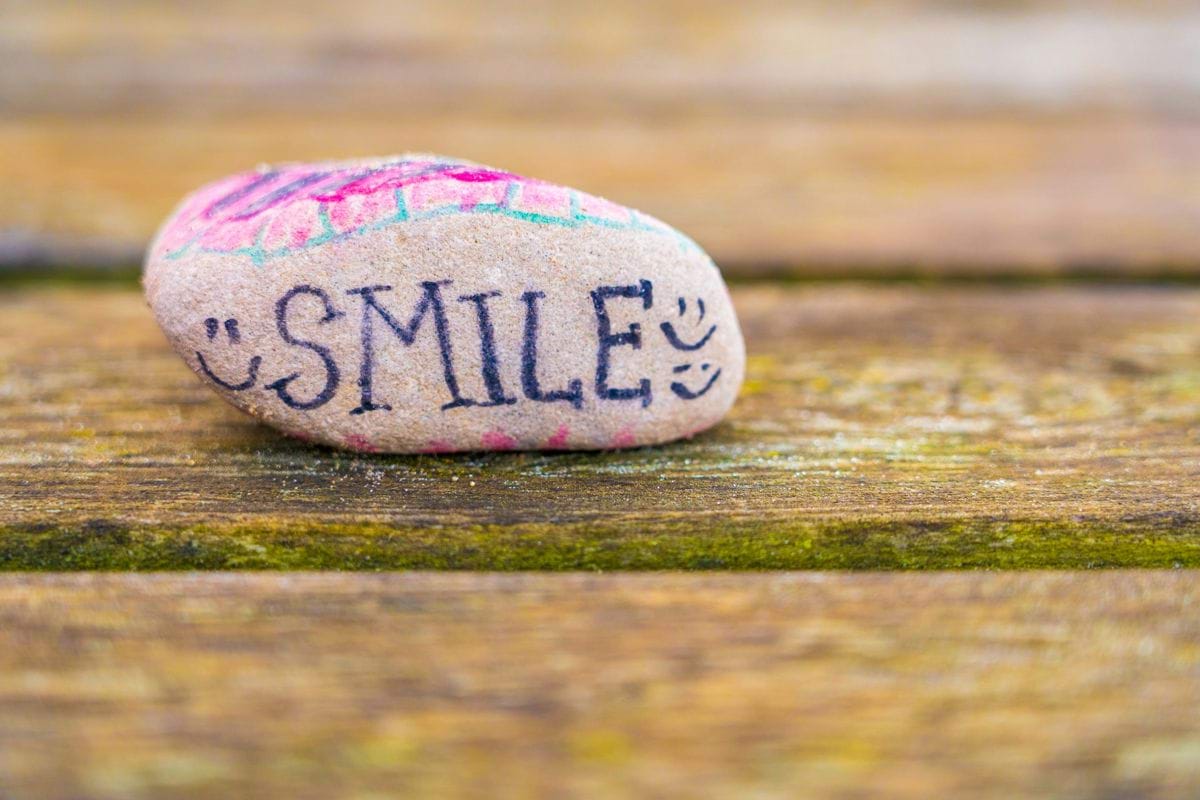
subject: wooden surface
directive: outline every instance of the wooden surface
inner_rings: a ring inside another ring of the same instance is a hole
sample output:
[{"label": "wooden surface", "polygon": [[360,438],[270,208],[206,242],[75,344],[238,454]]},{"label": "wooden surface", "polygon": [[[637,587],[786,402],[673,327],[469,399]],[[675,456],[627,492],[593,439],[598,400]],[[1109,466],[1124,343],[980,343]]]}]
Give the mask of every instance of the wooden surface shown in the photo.
[{"label": "wooden surface", "polygon": [[288,440],[224,405],[168,349],[136,289],[107,287],[11,289],[0,294],[0,561],[6,569],[392,567],[492,569],[1119,566],[1200,566],[1200,291],[1185,288],[1107,287],[949,288],[839,285],[735,287],[734,297],[749,344],[748,380],[729,421],[690,442],[623,452],[402,457],[354,455]]},{"label": "wooden surface", "polygon": [[830,5],[820,0],[749,0],[733,5],[715,0],[614,0],[601,6],[573,0],[537,0],[498,8],[485,0],[450,0],[432,5],[411,0],[350,0],[333,6],[320,0],[268,0],[250,5],[232,0],[215,0],[201,7],[140,0],[91,7],[66,0],[5,0],[0,49],[10,66],[0,77],[0,89],[17,112],[162,111],[174,114],[204,111],[371,109],[381,104],[414,105],[416,112],[462,107],[545,112],[549,106],[618,112],[714,107],[770,114],[835,110],[856,106],[926,111],[1018,107],[1049,112],[1102,109],[1194,114],[1200,83],[1194,40],[1200,29],[1200,11],[1188,0],[970,0],[949,4],[935,0],[880,0]]},{"label": "wooden surface", "polygon": [[0,257],[13,268],[42,263],[127,269],[138,263],[151,234],[185,193],[210,180],[268,160],[298,160],[416,150],[450,153],[584,189],[653,214],[692,235],[732,275],[1085,275],[1195,276],[1200,250],[1200,121],[1154,121],[1088,116],[1066,120],[1027,118],[912,119],[883,117],[790,119],[667,117],[635,122],[606,119],[482,119],[471,115],[374,117],[315,114],[213,121],[178,118],[17,119],[0,121],[0,223],[10,231],[0,242]]},{"label": "wooden surface", "polygon": [[[1200,15],[1192,2],[1113,0],[790,2],[452,2],[75,3],[56,0],[0,1],[0,570],[389,569],[556,570],[1200,566],[1200,197]],[[1193,570],[1162,571],[577,575],[423,574],[0,575],[0,799],[607,797],[1190,798],[1200,795],[1200,584]],[[447,152],[579,187],[645,210],[689,232],[734,276],[1172,277],[1180,286],[754,284],[734,288],[751,351],[747,388],[727,423],[694,441],[628,452],[401,458],[343,454],[286,440],[221,404],[169,351],[133,287],[12,285],[11,273],[135,271],[149,235],[185,191],[260,161],[343,157],[420,149]]]},{"label": "wooden surface", "polygon": [[330,800],[371,797],[497,798],[555,797],[862,798],[1195,798],[1200,790],[1200,587],[1195,572],[1044,573],[563,576],[421,575],[0,577],[0,794],[11,800],[270,797]]},{"label": "wooden surface", "polygon": [[928,0],[830,4],[817,2],[528,2],[499,9],[481,0],[429,4],[373,1],[177,4],[138,0],[116,4],[0,1],[0,264],[9,269],[135,267],[152,232],[184,193],[209,180],[271,160],[337,158],[425,149],[465,157],[571,185],[637,207],[682,228],[736,274],[1196,275],[1200,259],[1200,71],[1200,12],[1188,2],[943,2]]}]

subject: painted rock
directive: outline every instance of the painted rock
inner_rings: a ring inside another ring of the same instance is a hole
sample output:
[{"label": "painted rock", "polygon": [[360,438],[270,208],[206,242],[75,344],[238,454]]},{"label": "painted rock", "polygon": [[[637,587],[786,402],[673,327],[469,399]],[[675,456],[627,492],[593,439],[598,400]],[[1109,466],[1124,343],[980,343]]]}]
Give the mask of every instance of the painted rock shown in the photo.
[{"label": "painted rock", "polygon": [[716,265],[692,240],[650,216],[582,192],[456,159],[425,155],[405,155],[386,159],[264,167],[215,182],[188,196],[160,231],[147,256],[143,282],[151,308],[174,348],[201,377],[231,404],[295,437],[367,452],[440,452],[468,450],[617,448],[663,442],[695,434],[717,423],[733,404],[744,374],[744,343],[728,293]]}]

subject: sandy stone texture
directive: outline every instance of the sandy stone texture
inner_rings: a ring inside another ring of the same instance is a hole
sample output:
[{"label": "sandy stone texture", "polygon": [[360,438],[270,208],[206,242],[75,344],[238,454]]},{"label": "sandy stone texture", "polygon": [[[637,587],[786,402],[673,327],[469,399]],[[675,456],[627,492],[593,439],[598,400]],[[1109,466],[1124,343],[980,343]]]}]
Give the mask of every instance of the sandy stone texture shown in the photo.
[{"label": "sandy stone texture", "polygon": [[592,449],[637,446],[689,437],[716,424],[731,407],[744,377],[745,353],[740,327],[719,271],[707,255],[687,237],[646,214],[567,188],[440,156],[408,155],[365,161],[268,167],[223,179],[190,195],[164,225],[149,252],[143,274],[146,297],[173,347],[202,378],[233,405],[295,437],[365,452],[437,452],[522,449]]}]

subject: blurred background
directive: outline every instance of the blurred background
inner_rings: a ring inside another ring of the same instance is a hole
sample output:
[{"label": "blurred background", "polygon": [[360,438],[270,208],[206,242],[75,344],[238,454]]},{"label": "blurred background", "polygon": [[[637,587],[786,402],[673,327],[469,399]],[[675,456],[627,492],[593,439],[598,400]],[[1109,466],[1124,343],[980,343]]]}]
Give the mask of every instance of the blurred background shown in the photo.
[{"label": "blurred background", "polygon": [[[0,0],[0,570],[202,570],[171,575],[0,575],[0,798],[617,797],[1200,798],[1200,580],[1200,507],[1200,2],[1161,0],[732,0],[531,0],[527,2],[364,0]],[[377,156],[406,151],[441,152],[576,187],[640,209],[680,228],[710,252],[729,278],[748,344],[748,380],[727,423],[692,441],[614,453],[359,457],[283,438],[220,403],[170,351],[133,282],[151,236],[185,192],[261,162]],[[656,569],[648,575],[233,575],[204,569]],[[880,569],[877,573],[685,575],[670,570]],[[1005,573],[1042,568],[1159,567],[1135,571]]]},{"label": "blurred background", "polygon": [[641,209],[683,229],[707,248],[730,276],[954,275],[962,277],[1065,274],[1157,276],[1194,273],[1200,265],[1200,10],[1190,2],[1028,0],[961,2],[898,0],[879,2],[608,0],[604,2],[400,2],[393,0],[205,2],[6,0],[0,4],[0,267],[9,270],[136,270],[150,235],[183,194],[205,181],[266,161],[353,157],[419,150],[459,156],[580,188]]}]

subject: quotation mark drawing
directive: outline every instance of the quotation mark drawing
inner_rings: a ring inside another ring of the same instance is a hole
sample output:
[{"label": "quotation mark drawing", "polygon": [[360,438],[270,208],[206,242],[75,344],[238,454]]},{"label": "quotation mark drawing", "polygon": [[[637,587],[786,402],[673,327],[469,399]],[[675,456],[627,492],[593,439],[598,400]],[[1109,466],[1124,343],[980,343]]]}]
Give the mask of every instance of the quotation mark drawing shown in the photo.
[{"label": "quotation mark drawing", "polygon": [[[255,355],[249,361],[247,377],[243,381],[236,383],[225,380],[215,374],[210,368],[203,354],[199,350],[195,351],[201,370],[207,377],[220,386],[231,391],[243,391],[252,387],[257,383],[259,368],[262,360],[260,356]],[[209,317],[204,322],[207,339],[211,342],[217,339],[222,327],[230,344],[235,345],[240,343],[241,337],[238,325],[238,321],[234,318],[225,319],[223,325],[217,318]]]},{"label": "quotation mark drawing", "polygon": [[[721,376],[721,367],[713,370],[710,362],[700,361],[697,370],[702,376],[709,374],[707,381],[698,390],[679,380],[671,382],[670,389],[675,395],[685,400],[694,400],[706,394]],[[674,323],[669,321],[661,323],[660,327],[669,344],[676,350],[689,353],[698,351],[705,347],[717,329],[717,325],[713,324],[697,339],[689,341],[682,338]],[[706,314],[704,299],[696,298],[697,317],[693,325],[694,328],[701,328]],[[672,372],[678,376],[689,372],[697,365],[695,360],[674,366]],[[685,298],[679,297],[677,301],[678,314],[681,325],[688,313],[688,305]]]}]

